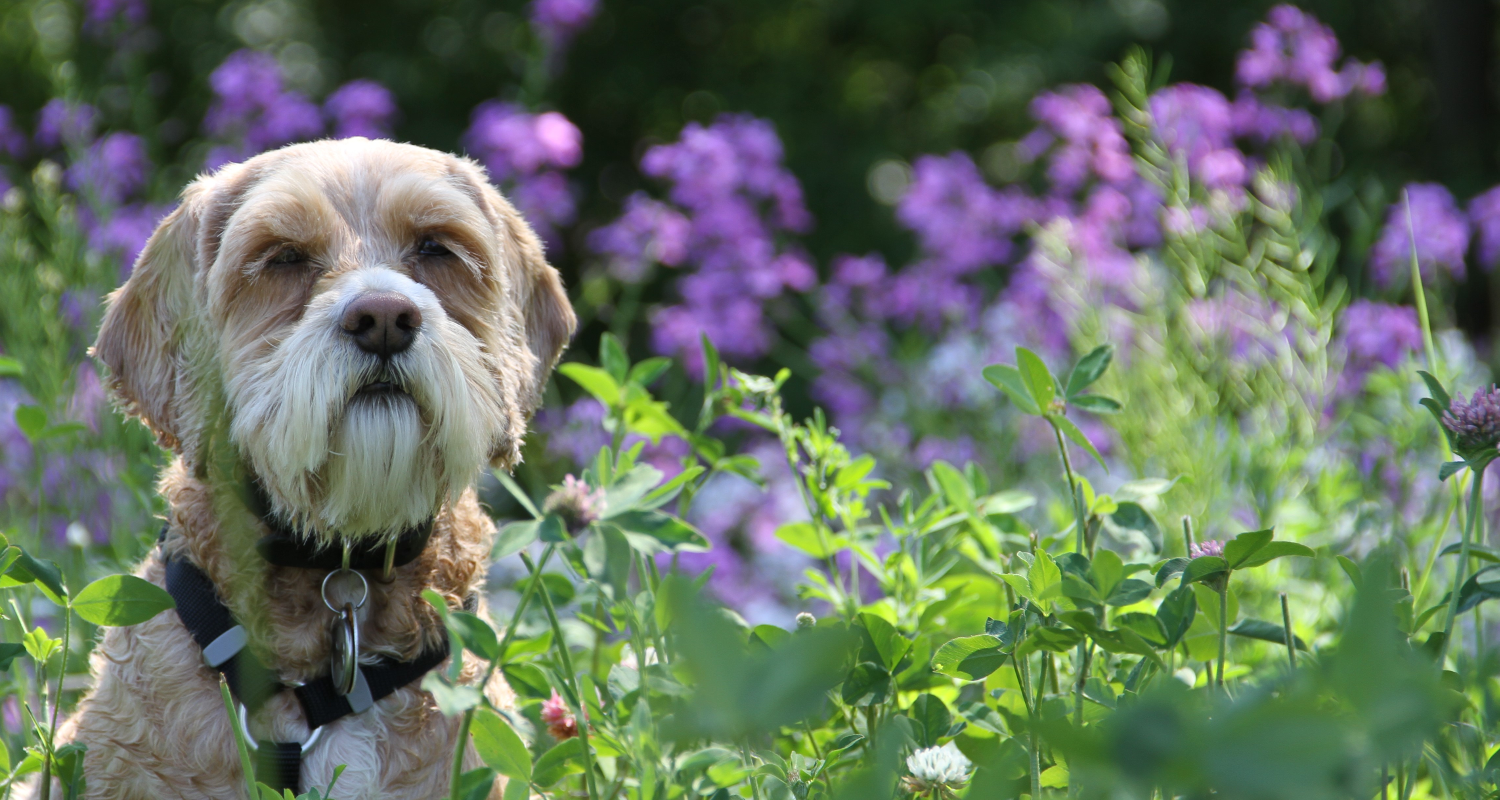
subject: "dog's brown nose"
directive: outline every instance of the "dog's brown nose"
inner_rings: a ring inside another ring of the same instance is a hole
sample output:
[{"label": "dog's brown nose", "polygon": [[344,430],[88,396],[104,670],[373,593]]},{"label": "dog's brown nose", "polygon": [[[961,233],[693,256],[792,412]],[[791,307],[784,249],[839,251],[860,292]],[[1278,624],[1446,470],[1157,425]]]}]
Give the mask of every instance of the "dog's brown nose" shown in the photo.
[{"label": "dog's brown nose", "polygon": [[416,304],[404,295],[394,292],[384,291],[364,294],[351,303],[342,317],[340,328],[352,337],[361,349],[383,358],[388,358],[407,349],[413,341],[422,323],[422,316]]}]

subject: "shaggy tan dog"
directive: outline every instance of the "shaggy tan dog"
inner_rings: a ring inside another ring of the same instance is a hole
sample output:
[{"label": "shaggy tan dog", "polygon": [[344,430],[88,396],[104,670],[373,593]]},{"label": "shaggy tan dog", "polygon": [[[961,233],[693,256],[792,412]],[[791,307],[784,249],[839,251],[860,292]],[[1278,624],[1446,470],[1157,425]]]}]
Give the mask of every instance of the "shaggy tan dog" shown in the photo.
[{"label": "shaggy tan dog", "polygon": [[[166,539],[136,573],[164,586],[164,559],[186,558],[210,578],[219,597],[250,635],[250,650],[290,686],[329,673],[332,615],[319,593],[326,570],[269,566],[251,547],[270,530],[246,505],[246,482],[258,480],[273,518],[321,543],[385,539],[432,519],[432,535],[421,555],[386,579],[368,570],[370,597],[360,612],[363,661],[382,655],[406,661],[445,638],[438,618],[419,593],[434,588],[455,608],[480,589],[495,528],[476,503],[472,485],[482,465],[513,466],[542,387],[575,325],[573,310],[534,233],[473,162],[414,146],[349,138],[288,147],[197,179],[153,235],[126,284],[111,296],[95,351],[124,410],[139,417],[175,455],[159,486],[170,507]],[[231,798],[245,785],[215,672],[176,614],[168,611],[141,625],[108,630],[92,661],[97,684],[59,735],[84,744],[88,798]],[[339,798],[432,798],[447,795],[457,720],[445,718],[415,680],[363,712],[332,721],[302,760],[302,786],[325,786],[340,764]],[[249,719],[254,736],[274,741],[305,742],[310,734],[296,698],[283,690]],[[497,680],[485,690],[496,703],[513,704],[509,688]],[[478,665],[470,662],[462,679],[478,681]]]}]

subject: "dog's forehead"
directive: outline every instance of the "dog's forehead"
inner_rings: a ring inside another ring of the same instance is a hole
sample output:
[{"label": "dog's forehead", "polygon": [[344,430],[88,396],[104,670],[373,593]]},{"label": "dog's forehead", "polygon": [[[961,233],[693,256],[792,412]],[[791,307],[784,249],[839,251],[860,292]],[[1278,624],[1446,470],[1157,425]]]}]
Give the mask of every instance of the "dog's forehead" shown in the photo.
[{"label": "dog's forehead", "polygon": [[312,228],[324,234],[340,226],[354,227],[361,238],[396,232],[388,229],[449,224],[484,224],[486,217],[478,188],[455,168],[458,160],[447,154],[411,145],[359,139],[300,144],[245,164],[254,177],[244,189],[229,225],[259,222]]}]

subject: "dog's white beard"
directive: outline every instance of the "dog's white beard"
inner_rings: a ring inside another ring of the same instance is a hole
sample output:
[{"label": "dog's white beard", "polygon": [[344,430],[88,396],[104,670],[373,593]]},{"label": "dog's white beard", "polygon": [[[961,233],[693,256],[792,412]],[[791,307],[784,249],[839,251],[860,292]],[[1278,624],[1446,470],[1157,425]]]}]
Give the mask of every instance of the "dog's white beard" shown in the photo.
[{"label": "dog's white beard", "polygon": [[[315,299],[289,336],[265,356],[239,367],[229,378],[232,440],[243,452],[272,502],[272,511],[294,527],[325,540],[346,536],[394,535],[433,516],[444,500],[457,498],[506,435],[508,411],[479,342],[446,314],[429,289],[387,269],[366,269],[353,274],[344,285]],[[416,302],[425,321],[410,347],[386,363],[362,351],[339,330],[337,322],[347,304],[364,291],[398,290]],[[395,383],[407,393],[355,395],[361,387],[378,380]]]}]

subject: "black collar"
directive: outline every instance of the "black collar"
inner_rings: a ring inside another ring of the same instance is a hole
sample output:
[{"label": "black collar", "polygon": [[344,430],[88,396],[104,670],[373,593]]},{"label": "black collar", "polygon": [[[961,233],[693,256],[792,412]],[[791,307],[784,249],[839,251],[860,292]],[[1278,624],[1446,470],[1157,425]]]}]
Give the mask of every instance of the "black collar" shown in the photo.
[{"label": "black collar", "polygon": [[[211,579],[185,558],[173,558],[165,561],[166,587],[174,600],[179,618],[200,647],[209,666],[223,674],[235,698],[253,711],[281,689],[292,688],[302,708],[310,730],[314,730],[350,714],[362,713],[379,700],[422,677],[449,657],[448,637],[444,636],[439,647],[421,652],[413,661],[401,662],[384,657],[360,665],[355,692],[343,697],[336,692],[330,674],[291,688],[281,682],[275,672],[260,662],[248,646],[246,630],[235,622],[228,608],[219,600]],[[290,788],[299,793],[301,744],[262,741],[256,750],[258,779],[278,789]]]},{"label": "black collar", "polygon": [[[271,531],[256,542],[256,549],[267,562],[276,566],[330,570],[342,567],[342,552],[337,548],[317,542],[289,527],[271,511],[271,503],[257,479],[247,480],[243,494],[246,505]],[[391,567],[404,566],[419,557],[431,536],[434,519],[430,519],[401,533],[397,538]],[[382,570],[386,567],[387,542],[362,537],[352,547],[349,567],[356,570]]]}]

